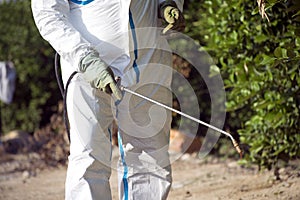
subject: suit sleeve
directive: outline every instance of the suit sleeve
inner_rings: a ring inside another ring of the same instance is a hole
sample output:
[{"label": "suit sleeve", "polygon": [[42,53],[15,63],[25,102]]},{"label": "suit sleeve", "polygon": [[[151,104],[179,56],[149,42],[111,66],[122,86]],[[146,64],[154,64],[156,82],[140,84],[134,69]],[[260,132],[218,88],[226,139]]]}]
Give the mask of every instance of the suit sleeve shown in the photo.
[{"label": "suit sleeve", "polygon": [[78,71],[79,67],[79,63],[82,57],[86,55],[91,51],[92,47],[71,24],[68,20],[70,9],[68,0],[32,0],[31,4],[33,16],[36,25],[41,35],[45,40],[49,42],[52,47],[57,51],[59,55],[73,66],[74,66],[74,70]]}]

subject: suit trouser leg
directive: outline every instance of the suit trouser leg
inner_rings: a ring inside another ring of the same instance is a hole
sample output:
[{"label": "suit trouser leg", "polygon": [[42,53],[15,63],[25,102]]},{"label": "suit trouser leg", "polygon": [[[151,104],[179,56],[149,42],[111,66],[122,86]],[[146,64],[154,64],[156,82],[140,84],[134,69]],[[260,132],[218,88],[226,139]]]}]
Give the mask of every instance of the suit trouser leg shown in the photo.
[{"label": "suit trouser leg", "polygon": [[111,107],[111,100],[110,96],[99,91],[91,88],[89,84],[84,81],[79,75],[74,77],[68,89],[67,102],[68,117],[70,124],[70,153],[67,173],[66,184],[65,198],[69,200],[80,199],[98,199],[111,200],[111,193],[109,181],[111,173],[111,140],[110,127],[113,117]]},{"label": "suit trouser leg", "polygon": [[[171,169],[168,152],[169,134],[171,119],[171,113],[140,98],[128,95],[126,96],[118,107],[119,137],[119,145],[121,157],[119,164],[119,179],[120,199],[130,199],[157,200],[166,199],[170,189],[172,179],[171,176]],[[163,103],[170,104],[172,96],[167,88],[156,85],[146,85],[136,92],[151,94],[151,98],[158,100]]]}]

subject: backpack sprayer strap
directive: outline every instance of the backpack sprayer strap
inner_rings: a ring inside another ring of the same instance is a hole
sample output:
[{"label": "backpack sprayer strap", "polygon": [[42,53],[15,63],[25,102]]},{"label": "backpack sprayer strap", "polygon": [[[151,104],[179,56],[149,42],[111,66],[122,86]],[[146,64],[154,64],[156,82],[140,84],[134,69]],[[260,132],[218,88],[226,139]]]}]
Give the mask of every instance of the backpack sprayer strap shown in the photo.
[{"label": "backpack sprayer strap", "polygon": [[70,76],[66,84],[66,89],[64,89],[63,82],[61,77],[58,71],[58,69],[60,66],[60,61],[58,53],[56,53],[55,56],[55,73],[58,85],[63,98],[63,108],[64,108],[63,112],[64,122],[68,136],[69,142],[70,140],[70,128],[68,116],[67,109],[67,96],[68,88],[70,83],[73,78],[78,72],[74,71]]}]

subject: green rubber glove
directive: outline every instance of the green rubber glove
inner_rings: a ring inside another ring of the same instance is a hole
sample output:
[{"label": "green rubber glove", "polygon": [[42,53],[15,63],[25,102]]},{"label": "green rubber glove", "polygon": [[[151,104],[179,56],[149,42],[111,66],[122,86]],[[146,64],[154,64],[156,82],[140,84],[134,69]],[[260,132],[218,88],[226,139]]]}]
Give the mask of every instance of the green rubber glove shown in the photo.
[{"label": "green rubber glove", "polygon": [[166,0],[166,1],[160,4],[160,14],[161,18],[163,18],[167,25],[164,29],[162,34],[166,34],[169,30],[173,30],[181,32],[185,29],[185,21],[183,16],[181,12],[177,7],[176,3],[175,2],[170,0]]},{"label": "green rubber glove", "polygon": [[90,83],[93,88],[99,89],[109,94],[113,93],[117,100],[121,100],[122,98],[122,93],[116,83],[113,77],[114,77],[112,71],[107,64],[100,59],[98,53],[94,52],[91,52],[82,59],[81,60],[79,66],[79,71],[83,73],[83,77],[86,81]]}]

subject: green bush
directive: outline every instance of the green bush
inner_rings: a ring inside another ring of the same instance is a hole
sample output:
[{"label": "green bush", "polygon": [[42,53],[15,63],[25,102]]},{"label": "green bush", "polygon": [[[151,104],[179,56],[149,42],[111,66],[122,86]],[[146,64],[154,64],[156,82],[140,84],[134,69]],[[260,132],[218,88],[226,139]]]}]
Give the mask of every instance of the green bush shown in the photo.
[{"label": "green bush", "polygon": [[31,132],[38,128],[42,123],[46,123],[50,115],[60,96],[54,76],[53,69],[53,62],[54,52],[50,46],[41,38],[35,26],[32,16],[29,0],[17,1],[9,3],[0,3],[0,61],[4,61],[11,60],[15,65],[17,73],[16,88],[12,105],[8,105],[1,102],[2,131],[5,132],[15,129],[19,129]]},{"label": "green bush", "polygon": [[257,3],[253,0],[203,0],[199,2],[190,0],[188,5],[187,20],[187,33],[201,44],[210,54],[220,69],[226,87],[227,99],[226,103],[228,115],[226,125],[233,132],[238,131],[241,142],[249,148],[244,161],[255,163],[262,167],[271,168],[280,159],[288,160],[300,156],[300,137],[299,133],[300,127],[299,115],[300,107],[300,71],[299,67],[300,61],[300,23],[299,1],[295,0],[268,0],[266,11],[270,19],[270,23],[262,19],[258,12]]}]

